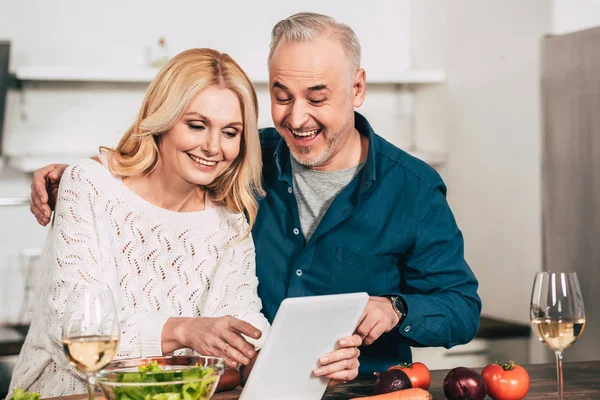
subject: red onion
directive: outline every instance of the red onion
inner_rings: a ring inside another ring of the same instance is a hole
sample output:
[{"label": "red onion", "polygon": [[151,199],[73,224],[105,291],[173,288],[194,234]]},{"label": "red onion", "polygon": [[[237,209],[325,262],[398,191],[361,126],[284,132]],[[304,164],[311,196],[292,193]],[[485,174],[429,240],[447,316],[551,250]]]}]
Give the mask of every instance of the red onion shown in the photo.
[{"label": "red onion", "polygon": [[382,394],[396,391],[405,389],[412,388],[412,384],[409,378],[405,372],[395,369],[397,370],[390,370],[379,373],[374,373],[378,376],[374,386],[374,394]]},{"label": "red onion", "polygon": [[483,400],[486,395],[486,386],[485,382],[479,373],[471,369],[463,367],[458,367],[453,369],[449,372],[444,380],[443,386],[444,392],[448,400]]}]

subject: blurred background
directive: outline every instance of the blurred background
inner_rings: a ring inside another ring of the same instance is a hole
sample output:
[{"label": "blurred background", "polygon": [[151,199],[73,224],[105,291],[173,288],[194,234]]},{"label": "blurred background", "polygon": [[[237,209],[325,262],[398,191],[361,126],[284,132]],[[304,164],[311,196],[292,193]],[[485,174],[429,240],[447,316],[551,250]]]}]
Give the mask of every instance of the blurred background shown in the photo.
[{"label": "blurred background", "polygon": [[30,284],[47,229],[39,226],[28,210],[31,172],[51,162],[68,163],[95,154],[100,145],[113,146],[134,119],[147,86],[164,60],[189,47],[212,47],[230,54],[247,72],[256,85],[260,101],[260,127],[271,126],[266,64],[271,27],[278,21],[299,10],[325,13],[352,26],[361,41],[368,84],[367,99],[359,111],[367,116],[376,132],[397,146],[420,157],[438,170],[449,187],[448,199],[465,238],[466,258],[479,280],[483,309],[480,333],[472,343],[452,349],[415,349],[415,358],[425,362],[433,369],[457,366],[480,366],[500,358],[525,363],[549,362],[553,355],[530,335],[529,304],[534,273],[547,269],[578,271],[588,315],[586,333],[565,355],[566,360],[600,359],[600,347],[594,335],[599,332],[600,307],[592,289],[600,279],[598,255],[593,242],[600,230],[600,221],[594,206],[600,199],[594,154],[600,153],[598,107],[600,96],[600,32],[600,1],[588,0],[369,0],[306,0],[301,3],[269,0],[213,2],[184,0],[142,0],[92,2],[76,0],[47,1],[21,0],[0,4],[0,327],[0,398],[28,323],[31,292]]}]

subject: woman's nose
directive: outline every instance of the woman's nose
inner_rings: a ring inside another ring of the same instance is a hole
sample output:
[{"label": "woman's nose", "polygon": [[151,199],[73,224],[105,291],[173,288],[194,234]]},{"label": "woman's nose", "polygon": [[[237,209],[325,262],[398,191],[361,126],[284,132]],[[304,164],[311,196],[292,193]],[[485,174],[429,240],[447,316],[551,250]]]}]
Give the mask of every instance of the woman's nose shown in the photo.
[{"label": "woman's nose", "polygon": [[215,133],[211,132],[206,138],[201,147],[202,151],[211,156],[218,154],[219,150],[219,137],[218,133]]}]

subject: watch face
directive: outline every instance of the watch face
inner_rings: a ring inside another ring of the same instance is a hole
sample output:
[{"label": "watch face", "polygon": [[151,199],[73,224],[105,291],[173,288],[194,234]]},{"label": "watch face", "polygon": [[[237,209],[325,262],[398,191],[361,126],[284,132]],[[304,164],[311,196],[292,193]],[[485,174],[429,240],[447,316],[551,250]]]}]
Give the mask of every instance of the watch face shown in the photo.
[{"label": "watch face", "polygon": [[401,298],[399,297],[394,297],[393,300],[395,306],[398,311],[403,315],[405,315],[406,314],[404,306]]}]

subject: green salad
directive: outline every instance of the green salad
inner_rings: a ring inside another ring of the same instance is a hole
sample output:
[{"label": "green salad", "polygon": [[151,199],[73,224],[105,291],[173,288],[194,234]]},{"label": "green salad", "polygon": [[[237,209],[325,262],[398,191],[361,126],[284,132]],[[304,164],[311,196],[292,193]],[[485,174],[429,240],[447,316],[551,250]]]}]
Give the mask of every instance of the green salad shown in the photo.
[{"label": "green salad", "polygon": [[219,377],[214,374],[214,369],[211,367],[203,367],[196,365],[195,367],[185,370],[170,371],[160,368],[157,362],[153,361],[152,363],[146,366],[140,366],[137,372],[127,372],[117,373],[117,381],[124,383],[151,383],[168,382],[176,380],[197,381],[174,384],[167,384],[163,385],[157,384],[133,386],[120,386],[114,387],[115,400],[207,400],[212,391],[213,387]]},{"label": "green salad", "polygon": [[39,400],[41,396],[40,397],[40,393],[36,392],[28,392],[21,388],[15,388],[11,400]]}]

